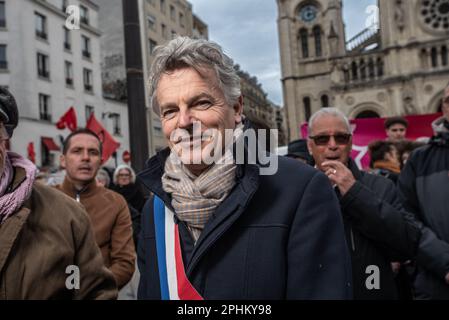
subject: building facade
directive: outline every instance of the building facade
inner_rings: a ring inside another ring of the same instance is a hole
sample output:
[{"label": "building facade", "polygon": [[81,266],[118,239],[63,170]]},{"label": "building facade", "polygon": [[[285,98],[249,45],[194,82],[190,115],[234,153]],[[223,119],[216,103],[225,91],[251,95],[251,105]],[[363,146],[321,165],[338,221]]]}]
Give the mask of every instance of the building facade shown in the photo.
[{"label": "building facade", "polygon": [[[103,99],[102,92],[100,62],[100,32],[98,28],[98,6],[90,0],[6,0],[0,2],[0,85],[8,87],[16,98],[20,116],[19,124],[10,143],[11,150],[26,155],[34,150],[36,164],[40,167],[53,169],[59,167],[59,155],[62,149],[62,141],[69,133],[68,129],[60,130],[56,129],[56,123],[70,107],[75,107],[79,127],[85,126],[88,117],[93,112],[121,145],[118,154],[129,149],[127,130],[127,112],[126,105],[113,103]],[[76,5],[80,10],[80,28],[71,30],[66,27],[67,14],[65,9],[70,5]],[[108,164],[113,165],[112,158]]]},{"label": "building facade", "polygon": [[430,0],[378,0],[379,18],[378,25],[365,29],[352,39],[346,40],[345,35],[341,0],[277,0],[278,8],[278,24],[281,58],[283,92],[290,141],[300,137],[300,125],[308,120],[312,113],[323,107],[335,106],[344,112],[349,118],[382,117],[397,115],[433,113],[440,110],[442,93],[449,79],[449,5],[448,1]]},{"label": "building facade", "polygon": [[244,114],[253,124],[256,129],[278,129],[278,134],[277,138],[279,146],[286,144],[285,129],[283,110],[268,99],[267,96],[257,78],[240,69],[239,65],[236,65],[235,67],[240,78],[242,95],[243,97],[243,110]]}]

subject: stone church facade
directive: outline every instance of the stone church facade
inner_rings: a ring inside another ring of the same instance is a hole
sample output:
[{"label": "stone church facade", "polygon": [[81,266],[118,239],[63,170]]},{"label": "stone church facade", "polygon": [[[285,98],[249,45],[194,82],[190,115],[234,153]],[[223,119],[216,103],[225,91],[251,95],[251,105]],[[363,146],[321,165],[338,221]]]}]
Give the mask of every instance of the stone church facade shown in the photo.
[{"label": "stone church facade", "polygon": [[[283,93],[290,141],[300,137],[300,125],[308,120],[311,115],[322,107],[334,106],[340,109],[350,118],[385,117],[396,115],[435,113],[441,109],[442,92],[449,81],[449,0],[378,0],[379,18],[378,24],[362,31],[352,39],[346,40],[345,35],[341,0],[278,0],[278,25],[281,57]],[[360,11],[361,15],[369,17],[367,13]]]}]

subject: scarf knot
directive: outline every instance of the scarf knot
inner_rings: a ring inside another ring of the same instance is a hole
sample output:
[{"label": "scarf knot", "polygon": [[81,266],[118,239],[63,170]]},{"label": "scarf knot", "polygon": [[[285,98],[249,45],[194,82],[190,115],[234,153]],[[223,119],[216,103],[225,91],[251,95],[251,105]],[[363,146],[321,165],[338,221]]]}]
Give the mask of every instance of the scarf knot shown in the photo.
[{"label": "scarf knot", "polygon": [[25,180],[20,183],[17,188],[10,192],[6,192],[6,188],[0,195],[0,223],[2,223],[21,208],[26,200],[31,196],[32,189],[34,182],[37,170],[35,166],[32,162],[13,152],[7,152],[4,171],[1,177],[2,186],[5,178],[8,182],[7,187],[12,182],[7,180],[12,179],[14,167],[23,168],[26,174]]}]

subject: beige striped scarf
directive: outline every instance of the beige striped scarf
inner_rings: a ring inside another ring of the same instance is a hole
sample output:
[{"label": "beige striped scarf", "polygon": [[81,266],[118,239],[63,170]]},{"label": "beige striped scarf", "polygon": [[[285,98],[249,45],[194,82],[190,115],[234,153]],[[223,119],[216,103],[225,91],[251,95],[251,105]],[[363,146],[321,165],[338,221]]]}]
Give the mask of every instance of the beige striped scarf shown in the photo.
[{"label": "beige striped scarf", "polygon": [[[232,152],[225,152],[222,158],[197,177],[190,172],[183,164],[174,161],[176,156],[172,154],[167,158],[162,178],[163,190],[172,196],[172,205],[178,218],[186,223],[196,243],[204,227],[216,209],[227,196],[236,183],[236,166],[234,162]],[[240,125],[234,136],[238,137],[242,131]]]}]

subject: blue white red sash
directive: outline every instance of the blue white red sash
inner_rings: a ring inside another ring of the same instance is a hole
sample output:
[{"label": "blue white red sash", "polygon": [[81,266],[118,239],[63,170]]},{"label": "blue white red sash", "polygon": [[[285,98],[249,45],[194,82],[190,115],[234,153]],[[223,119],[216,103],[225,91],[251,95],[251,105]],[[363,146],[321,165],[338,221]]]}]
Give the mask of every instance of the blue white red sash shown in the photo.
[{"label": "blue white red sash", "polygon": [[159,273],[161,296],[162,300],[204,300],[186,277],[182,256],[180,243],[178,226],[174,221],[174,214],[170,209],[166,207],[161,199],[154,195],[154,216],[156,236],[156,244]]}]

